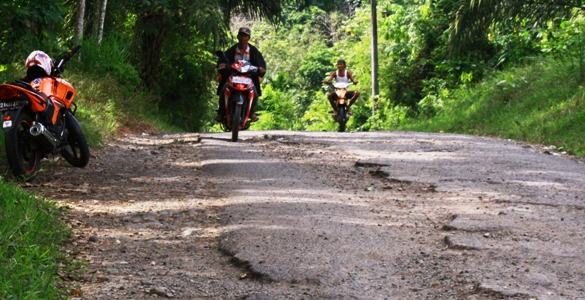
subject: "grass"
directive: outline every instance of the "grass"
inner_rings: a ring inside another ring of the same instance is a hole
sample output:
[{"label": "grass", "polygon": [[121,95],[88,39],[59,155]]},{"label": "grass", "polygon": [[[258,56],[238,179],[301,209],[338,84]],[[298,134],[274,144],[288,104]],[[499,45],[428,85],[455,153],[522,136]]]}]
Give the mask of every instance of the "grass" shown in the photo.
[{"label": "grass", "polygon": [[13,183],[0,180],[0,275],[0,299],[60,299],[65,297],[59,283],[59,265],[65,261],[63,255],[60,251],[60,247],[68,238],[70,233],[68,228],[60,219],[65,213],[51,202],[37,196],[27,193]]},{"label": "grass", "polygon": [[558,149],[574,155],[585,157],[585,142],[582,138],[582,134],[585,130],[585,90],[574,70],[560,62],[542,60],[533,64],[505,72],[494,73],[491,77],[472,87],[466,87],[451,93],[441,106],[435,107],[437,114],[430,118],[422,118],[402,124],[397,129],[405,130],[470,134],[512,139],[537,144],[554,145]]}]

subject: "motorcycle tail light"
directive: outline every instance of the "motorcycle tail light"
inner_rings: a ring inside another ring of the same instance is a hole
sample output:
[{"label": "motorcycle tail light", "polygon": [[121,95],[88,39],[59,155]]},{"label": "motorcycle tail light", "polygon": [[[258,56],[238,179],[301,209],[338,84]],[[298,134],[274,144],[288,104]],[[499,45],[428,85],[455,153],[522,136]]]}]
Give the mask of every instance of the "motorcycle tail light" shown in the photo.
[{"label": "motorcycle tail light", "polygon": [[0,100],[8,100],[19,97],[20,95],[19,91],[13,88],[9,87],[4,87],[0,89]]}]

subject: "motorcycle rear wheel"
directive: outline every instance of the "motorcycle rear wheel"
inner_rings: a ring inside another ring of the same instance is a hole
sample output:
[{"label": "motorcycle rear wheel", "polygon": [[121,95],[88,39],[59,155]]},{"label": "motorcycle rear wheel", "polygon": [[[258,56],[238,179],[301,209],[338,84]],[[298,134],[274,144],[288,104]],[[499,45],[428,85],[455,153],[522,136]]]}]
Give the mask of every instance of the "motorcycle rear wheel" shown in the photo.
[{"label": "motorcycle rear wheel", "polygon": [[346,106],[343,105],[338,107],[338,111],[337,115],[339,126],[339,132],[344,132],[346,129],[346,123],[348,120],[348,118]]},{"label": "motorcycle rear wheel", "polygon": [[87,142],[80,125],[74,116],[69,112],[67,112],[65,117],[66,119],[66,127],[69,132],[67,138],[68,145],[59,152],[65,160],[70,164],[75,167],[83,168],[88,164],[90,156],[89,148]]},{"label": "motorcycle rear wheel", "polygon": [[241,120],[241,113],[242,105],[238,105],[236,104],[234,109],[234,113],[232,119],[232,136],[231,140],[236,143],[238,140],[239,129]]},{"label": "motorcycle rear wheel", "polygon": [[31,181],[35,178],[40,167],[42,156],[42,150],[36,142],[34,142],[29,130],[32,125],[32,119],[27,113],[21,113],[15,121],[15,126],[9,131],[5,133],[5,147],[7,159],[10,168],[13,175],[20,180]]}]

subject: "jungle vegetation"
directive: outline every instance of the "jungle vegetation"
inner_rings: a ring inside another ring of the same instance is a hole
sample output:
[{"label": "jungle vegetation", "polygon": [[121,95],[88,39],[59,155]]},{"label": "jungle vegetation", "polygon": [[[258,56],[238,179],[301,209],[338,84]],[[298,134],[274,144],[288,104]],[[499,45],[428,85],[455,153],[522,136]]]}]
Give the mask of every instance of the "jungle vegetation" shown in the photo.
[{"label": "jungle vegetation", "polygon": [[[379,95],[372,95],[372,50],[371,1],[361,0],[50,0],[44,1],[10,0],[0,2],[0,81],[7,82],[24,76],[24,60],[32,50],[41,49],[53,57],[79,44],[83,47],[64,75],[77,89],[78,118],[92,147],[98,147],[109,135],[146,129],[181,132],[218,131],[219,127],[211,121],[216,112],[216,49],[225,49],[234,43],[237,27],[252,27],[252,43],[264,53],[268,68],[259,105],[260,121],[253,125],[252,130],[336,130],[321,80],[334,70],[337,59],[343,58],[360,83],[354,87],[362,92],[347,128],[354,131],[405,130],[486,135],[554,146],[559,151],[585,156],[582,134],[585,130],[585,65],[585,0],[380,0],[376,1],[379,63]],[[67,298],[60,278],[78,268],[57,250],[67,240],[68,230],[60,221],[61,210],[48,200],[22,192],[17,184],[1,177],[0,189],[0,299],[48,299]],[[0,165],[6,170],[4,154],[0,154]]]}]

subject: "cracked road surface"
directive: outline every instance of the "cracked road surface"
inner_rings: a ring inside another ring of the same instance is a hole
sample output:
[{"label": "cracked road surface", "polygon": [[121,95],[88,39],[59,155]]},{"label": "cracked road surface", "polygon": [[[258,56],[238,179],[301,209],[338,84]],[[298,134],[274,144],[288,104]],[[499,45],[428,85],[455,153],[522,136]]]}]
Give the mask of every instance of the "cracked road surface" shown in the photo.
[{"label": "cracked road surface", "polygon": [[101,149],[93,150],[89,167],[75,170],[58,158],[44,162],[46,171],[25,188],[67,206],[74,236],[67,250],[72,258],[86,263],[87,275],[67,277],[72,299],[497,299],[585,299],[585,165],[582,160],[542,147],[505,140],[463,135],[396,132],[352,133],[261,131],[240,132],[241,142],[230,142],[228,133],[127,135],[110,141]]}]

